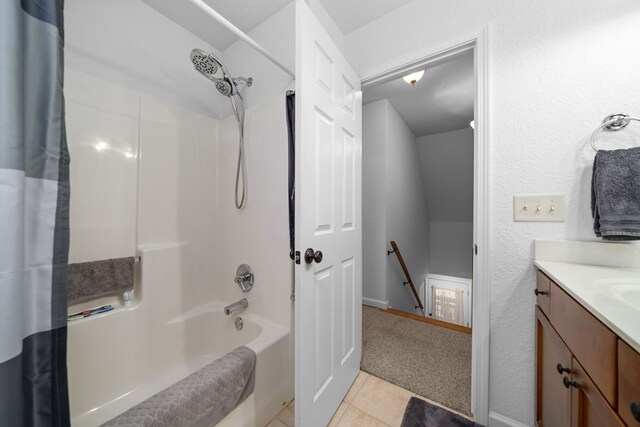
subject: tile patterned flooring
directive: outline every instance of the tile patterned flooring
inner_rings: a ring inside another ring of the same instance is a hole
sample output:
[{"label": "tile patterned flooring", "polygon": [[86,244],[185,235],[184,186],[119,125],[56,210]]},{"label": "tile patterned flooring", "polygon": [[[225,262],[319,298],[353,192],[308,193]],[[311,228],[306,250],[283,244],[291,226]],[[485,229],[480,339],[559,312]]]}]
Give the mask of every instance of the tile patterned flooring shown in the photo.
[{"label": "tile patterned flooring", "polygon": [[[410,398],[414,396],[420,398],[438,406],[442,406],[423,397],[371,375],[361,371],[327,427],[400,427],[406,406]],[[295,402],[291,402],[288,406],[283,409],[274,420],[269,423],[267,427],[294,427],[294,408]]]}]

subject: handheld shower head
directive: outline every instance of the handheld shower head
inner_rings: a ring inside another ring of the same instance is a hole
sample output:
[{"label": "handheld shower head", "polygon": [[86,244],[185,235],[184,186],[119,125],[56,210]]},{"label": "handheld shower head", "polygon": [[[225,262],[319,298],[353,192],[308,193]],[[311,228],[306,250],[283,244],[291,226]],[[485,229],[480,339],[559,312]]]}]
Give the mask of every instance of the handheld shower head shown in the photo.
[{"label": "handheld shower head", "polygon": [[221,79],[216,79],[215,82],[216,89],[223,95],[229,97],[233,95],[234,93],[234,89],[232,83],[231,84],[227,78],[223,78]]}]

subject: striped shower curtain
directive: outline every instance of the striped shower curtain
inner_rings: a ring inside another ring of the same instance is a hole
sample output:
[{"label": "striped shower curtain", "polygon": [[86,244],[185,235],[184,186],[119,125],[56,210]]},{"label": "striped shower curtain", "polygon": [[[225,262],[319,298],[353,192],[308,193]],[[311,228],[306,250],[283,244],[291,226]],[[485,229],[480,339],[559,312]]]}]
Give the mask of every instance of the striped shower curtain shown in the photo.
[{"label": "striped shower curtain", "polygon": [[66,360],[66,274],[69,240],[69,162],[64,125],[62,0],[0,0],[0,426],[69,426]]}]

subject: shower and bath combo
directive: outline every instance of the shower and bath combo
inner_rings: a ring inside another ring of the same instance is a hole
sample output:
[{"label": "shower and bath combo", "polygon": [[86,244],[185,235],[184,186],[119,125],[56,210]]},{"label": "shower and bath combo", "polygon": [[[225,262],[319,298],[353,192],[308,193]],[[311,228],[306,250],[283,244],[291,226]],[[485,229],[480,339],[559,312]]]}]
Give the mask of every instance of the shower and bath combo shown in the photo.
[{"label": "shower and bath combo", "polygon": [[[190,56],[194,68],[204,76],[214,82],[217,90],[223,95],[229,97],[238,124],[239,140],[238,160],[236,173],[235,190],[235,205],[237,209],[241,209],[245,205],[246,201],[247,184],[246,177],[246,165],[244,149],[244,125],[245,107],[243,98],[241,92],[244,87],[251,87],[253,80],[252,78],[238,77],[233,78],[223,64],[214,54],[198,49],[192,49]],[[222,77],[216,77],[220,69]],[[242,184],[240,187],[240,180]]]}]

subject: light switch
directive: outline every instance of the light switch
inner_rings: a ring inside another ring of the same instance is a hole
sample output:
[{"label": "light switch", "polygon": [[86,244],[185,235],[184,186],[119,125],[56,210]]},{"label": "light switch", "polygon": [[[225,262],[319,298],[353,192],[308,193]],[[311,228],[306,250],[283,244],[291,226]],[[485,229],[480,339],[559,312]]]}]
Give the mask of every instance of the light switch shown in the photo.
[{"label": "light switch", "polygon": [[553,195],[518,195],[514,196],[514,221],[544,222],[565,222],[565,213],[566,209],[565,202],[565,195],[561,194]]}]

